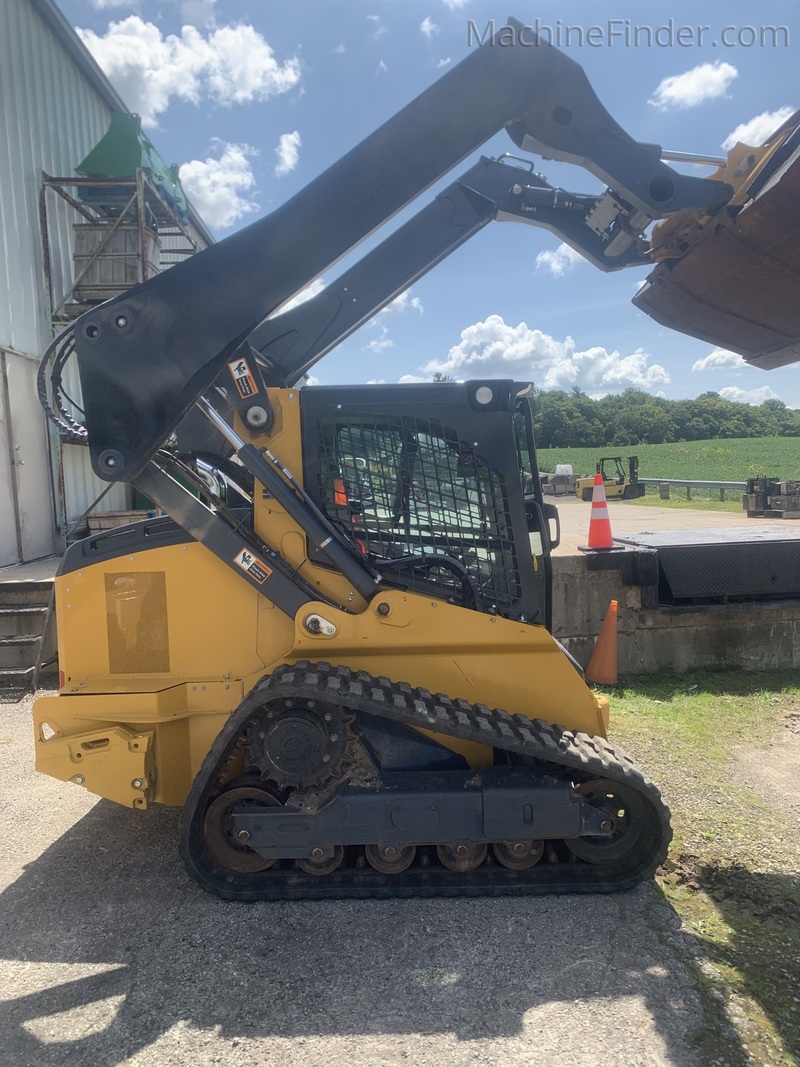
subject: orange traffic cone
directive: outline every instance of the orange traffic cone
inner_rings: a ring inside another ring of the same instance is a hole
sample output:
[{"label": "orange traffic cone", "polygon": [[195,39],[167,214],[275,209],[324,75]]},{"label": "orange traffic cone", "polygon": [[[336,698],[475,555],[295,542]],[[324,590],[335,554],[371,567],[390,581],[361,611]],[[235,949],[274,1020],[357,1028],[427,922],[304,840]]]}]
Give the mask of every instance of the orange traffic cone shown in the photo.
[{"label": "orange traffic cone", "polygon": [[593,490],[588,540],[588,550],[608,550],[614,546],[602,474],[596,473]]},{"label": "orange traffic cone", "polygon": [[617,622],[618,603],[615,599],[610,604],[602,627],[589,662],[585,670],[586,678],[593,682],[603,684],[615,684],[618,679]]}]

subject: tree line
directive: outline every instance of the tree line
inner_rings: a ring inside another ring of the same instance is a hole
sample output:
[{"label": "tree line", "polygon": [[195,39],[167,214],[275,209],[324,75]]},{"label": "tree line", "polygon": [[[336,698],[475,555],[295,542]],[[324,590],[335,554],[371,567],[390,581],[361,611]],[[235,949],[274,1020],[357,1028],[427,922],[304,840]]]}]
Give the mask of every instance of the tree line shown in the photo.
[{"label": "tree line", "polygon": [[800,436],[800,410],[789,409],[780,399],[769,399],[757,406],[727,400],[715,392],[706,392],[694,399],[672,400],[656,397],[635,388],[626,389],[623,393],[592,399],[576,386],[571,392],[535,390],[530,400],[538,448],[619,446],[668,443],[723,438],[753,438],[787,436]]}]

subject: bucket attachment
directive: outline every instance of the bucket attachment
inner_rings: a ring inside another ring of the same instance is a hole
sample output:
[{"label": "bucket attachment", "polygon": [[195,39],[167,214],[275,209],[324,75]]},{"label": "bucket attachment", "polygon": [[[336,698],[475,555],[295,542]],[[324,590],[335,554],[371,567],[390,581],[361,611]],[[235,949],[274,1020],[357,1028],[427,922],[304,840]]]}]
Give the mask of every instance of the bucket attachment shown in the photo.
[{"label": "bucket attachment", "polygon": [[714,214],[684,212],[654,227],[650,252],[659,262],[633,300],[634,305],[665,326],[742,355],[748,363],[768,370],[800,360],[800,117],[797,112],[759,149],[737,143],[723,166],[711,177],[728,180],[739,188],[730,202]]}]

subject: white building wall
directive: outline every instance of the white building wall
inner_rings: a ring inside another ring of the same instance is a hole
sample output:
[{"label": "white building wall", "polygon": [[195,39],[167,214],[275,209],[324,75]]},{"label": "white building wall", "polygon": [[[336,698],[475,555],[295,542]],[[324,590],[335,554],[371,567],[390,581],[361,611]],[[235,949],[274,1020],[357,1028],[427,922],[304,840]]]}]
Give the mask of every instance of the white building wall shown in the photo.
[{"label": "white building wall", "polygon": [[[80,72],[28,0],[4,0],[0,5],[0,256],[0,283],[4,296],[0,304],[0,345],[39,356],[52,338],[44,294],[38,196],[42,169],[54,176],[73,176],[75,167],[106,132],[111,112]],[[51,252],[58,283],[72,272],[72,213],[66,204],[59,204],[51,237]]]},{"label": "white building wall", "polygon": [[[71,444],[63,447],[61,473],[51,474],[52,441],[36,396],[35,380],[38,361],[52,337],[44,277],[39,195],[42,171],[57,177],[73,177],[75,168],[106,132],[116,97],[96,68],[86,73],[86,62],[74,53],[83,49],[51,0],[0,0],[0,567],[49,554],[60,545],[54,531],[59,499],[65,499],[68,523],[78,518],[108,485],[92,473],[87,449]],[[57,301],[73,278],[73,210],[52,190],[47,191],[52,290]],[[114,485],[99,507],[100,512],[128,507],[128,488]],[[65,376],[65,383],[77,389],[77,371],[75,367]]]}]

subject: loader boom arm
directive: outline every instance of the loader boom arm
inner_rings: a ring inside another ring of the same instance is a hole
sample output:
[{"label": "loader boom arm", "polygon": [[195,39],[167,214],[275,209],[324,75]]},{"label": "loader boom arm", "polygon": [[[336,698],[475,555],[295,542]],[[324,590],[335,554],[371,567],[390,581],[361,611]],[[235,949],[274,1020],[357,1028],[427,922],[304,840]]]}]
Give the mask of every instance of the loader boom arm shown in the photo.
[{"label": "loader boom arm", "polygon": [[85,425],[94,470],[103,480],[133,480],[259,323],[493,135],[506,126],[517,143],[555,146],[552,155],[581,163],[610,181],[617,196],[643,219],[661,217],[689,208],[717,209],[731,194],[727,184],[678,174],[660,160],[657,148],[637,143],[613,121],[592,90],[580,66],[512,21],[271,215],[81,317],[72,327],[84,399]]},{"label": "loader boom arm", "polygon": [[633,238],[607,240],[586,225],[585,216],[600,205],[607,193],[596,195],[572,194],[551,186],[542,176],[520,166],[520,160],[483,158],[441,192],[432,201],[321,292],[298,305],[265,320],[251,333],[241,351],[258,354],[266,384],[294,385],[332,349],[493,220],[521,222],[551,229],[600,269],[608,272],[634,265],[650,266],[650,257]]}]

